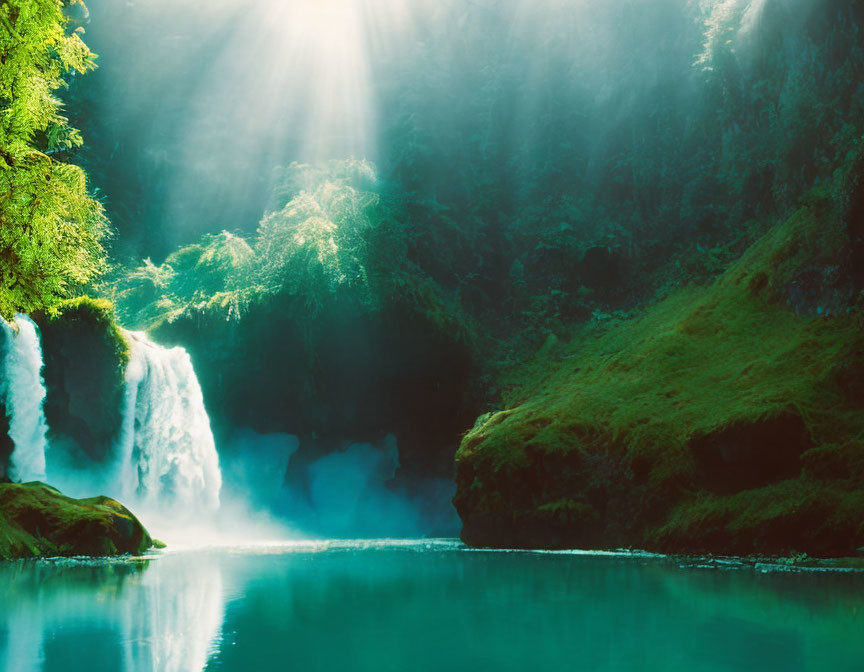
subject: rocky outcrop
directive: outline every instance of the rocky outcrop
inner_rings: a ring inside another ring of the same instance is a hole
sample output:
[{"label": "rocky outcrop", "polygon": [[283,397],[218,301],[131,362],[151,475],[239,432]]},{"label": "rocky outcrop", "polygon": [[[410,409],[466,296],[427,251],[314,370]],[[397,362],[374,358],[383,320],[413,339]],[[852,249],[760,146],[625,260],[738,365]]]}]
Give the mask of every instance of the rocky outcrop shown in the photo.
[{"label": "rocky outcrop", "polygon": [[[710,287],[682,289],[649,308],[639,319],[605,325],[568,345],[550,340],[532,364],[515,373],[505,411],[482,417],[464,438],[456,458],[458,491],[454,501],[463,523],[463,539],[472,546],[634,548],[680,553],[849,555],[864,545],[864,410],[860,380],[864,336],[861,311],[851,293],[833,290],[849,286],[848,238],[839,213],[822,200],[809,206],[767,234]],[[802,277],[830,278],[825,292],[817,282],[803,292]]]},{"label": "rocky outcrop", "polygon": [[124,372],[129,356],[129,347],[116,324],[112,305],[108,301],[82,297],[61,303],[51,315],[36,316],[40,327],[44,366],[43,372],[46,388],[44,411],[52,439],[74,444],[92,460],[101,461],[108,455],[120,429],[124,382]]},{"label": "rocky outcrop", "polygon": [[24,484],[0,484],[0,559],[64,556],[109,556],[123,554],[140,554],[154,545],[151,537],[135,516],[126,508],[114,500],[103,496],[79,500],[66,497],[53,488],[38,481]]}]

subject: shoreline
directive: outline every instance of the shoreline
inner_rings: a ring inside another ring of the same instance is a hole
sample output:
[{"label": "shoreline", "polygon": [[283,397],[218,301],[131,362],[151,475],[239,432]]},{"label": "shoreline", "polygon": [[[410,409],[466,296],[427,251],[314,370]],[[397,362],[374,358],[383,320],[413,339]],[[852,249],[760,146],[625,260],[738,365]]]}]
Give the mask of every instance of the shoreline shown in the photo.
[{"label": "shoreline", "polygon": [[370,539],[270,540],[248,542],[175,546],[164,549],[153,548],[140,555],[131,554],[108,556],[50,556],[1,560],[2,564],[36,562],[59,565],[131,563],[148,562],[162,557],[181,554],[254,555],[281,555],[372,551],[491,553],[570,556],[584,558],[654,561],[677,566],[683,570],[750,570],[761,573],[799,573],[864,574],[864,557],[818,558],[807,557],[698,555],[684,554],[661,554],[635,549],[553,549],[489,548],[468,546],[456,538],[389,539],[369,538]]}]

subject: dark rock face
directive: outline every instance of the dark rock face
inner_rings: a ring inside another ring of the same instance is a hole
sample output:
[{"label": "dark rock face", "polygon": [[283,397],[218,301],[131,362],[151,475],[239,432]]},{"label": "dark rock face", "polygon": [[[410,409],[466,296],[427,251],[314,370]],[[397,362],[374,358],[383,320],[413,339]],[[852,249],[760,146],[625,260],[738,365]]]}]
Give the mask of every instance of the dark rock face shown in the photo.
[{"label": "dark rock face", "polygon": [[9,460],[14,449],[14,444],[8,434],[9,430],[9,422],[6,411],[6,406],[0,403],[0,483],[9,482],[8,468]]},{"label": "dark rock face", "polygon": [[0,484],[0,559],[86,555],[93,556],[106,556],[122,554],[141,554],[153,545],[152,539],[136,517],[126,508],[114,500],[103,496],[79,500],[66,497],[54,488],[38,482],[23,484]]},{"label": "dark rock face", "polygon": [[[602,464],[580,450],[565,453],[545,454],[541,451],[530,451],[524,468],[516,470],[503,469],[493,473],[471,473],[463,462],[458,463],[457,480],[460,486],[455,503],[463,520],[463,540],[474,546],[533,548],[565,548],[572,545],[572,538],[579,537],[587,547],[600,545],[610,523],[608,507],[614,501],[613,492],[618,489],[609,478],[609,471],[615,471],[620,456],[611,449]],[[506,494],[491,503],[482,501],[483,491],[489,489]],[[470,479],[471,483],[466,490],[460,485]]]},{"label": "dark rock face", "polygon": [[741,555],[756,554],[785,555],[803,551],[818,557],[853,555],[864,542],[864,492],[854,485],[864,479],[864,450],[859,444],[814,448],[807,429],[800,416],[789,413],[747,424],[741,423],[691,440],[686,449],[691,475],[680,482],[659,484],[640,463],[627,456],[623,443],[608,435],[590,452],[578,449],[558,454],[529,449],[517,464],[495,467],[465,460],[457,460],[457,494],[454,501],[463,523],[462,539],[471,546],[518,548],[643,548],[659,552]]},{"label": "dark rock face", "polygon": [[467,544],[484,547],[548,548],[614,548],[638,546],[644,530],[658,523],[669,510],[669,499],[637,475],[622,443],[609,436],[597,439],[606,442],[602,450],[588,452],[579,450],[552,454],[536,451],[530,453],[529,462],[516,469],[502,468],[496,471],[474,470],[463,461],[457,462],[457,495],[454,502],[463,521],[462,538]]},{"label": "dark rock face", "polygon": [[807,268],[798,273],[789,285],[787,303],[796,313],[806,315],[831,316],[841,314],[849,309],[853,302],[856,292],[854,282],[849,269],[842,265],[831,264]]},{"label": "dark rock face", "polygon": [[596,246],[586,250],[583,258],[578,265],[582,284],[600,293],[606,298],[610,298],[621,290],[626,280],[626,265],[622,255],[603,246]]},{"label": "dark rock face", "polygon": [[715,433],[694,439],[690,447],[693,455],[697,485],[718,494],[729,494],[768,485],[801,475],[801,455],[813,445],[808,429],[799,415],[792,411],[754,423],[739,423]]},{"label": "dark rock face", "polygon": [[864,343],[850,348],[844,355],[843,359],[844,363],[836,372],[836,381],[843,393],[844,397],[852,401],[860,407],[864,409]]},{"label": "dark rock face", "polygon": [[[124,379],[124,344],[119,342],[117,328],[111,315],[106,315],[85,304],[65,311],[56,319],[40,319],[44,365],[43,373],[46,386],[45,414],[52,438],[71,440],[93,460],[100,461],[107,456],[120,429]],[[108,306],[102,306],[101,310],[109,310]]]},{"label": "dark rock face", "polygon": [[[8,472],[9,459],[14,449],[14,444],[8,434],[9,430],[9,421],[6,407],[4,401],[4,395],[0,392],[0,483],[9,481]],[[0,358],[4,357],[8,344],[6,343],[7,335],[6,330],[0,329]],[[4,374],[0,364],[0,391],[5,386],[6,382],[2,377]]]},{"label": "dark rock face", "polygon": [[815,487],[805,479],[790,479],[772,487],[743,492],[729,498],[706,498],[681,504],[676,510],[671,523],[659,528],[652,538],[653,549],[674,554],[682,549],[701,554],[750,555],[796,555],[803,552],[815,557],[853,557],[864,540],[864,531],[861,524],[861,497],[827,484]]},{"label": "dark rock face", "polygon": [[428,477],[452,478],[452,459],[461,433],[478,413],[479,403],[470,397],[470,380],[476,375],[473,350],[455,335],[397,304],[374,310],[338,295],[312,319],[303,319],[298,297],[282,297],[251,306],[242,319],[230,322],[221,317],[193,316],[181,318],[158,329],[153,337],[164,345],[182,345],[190,354],[216,431],[229,427],[248,427],[259,433],[286,433],[300,436],[301,448],[292,460],[296,467],[306,456],[311,459],[354,442],[376,442],[389,432],[397,436],[402,471]]},{"label": "dark rock face", "polygon": [[856,292],[864,291],[864,167],[859,165],[857,171],[852,171],[849,181],[849,200],[847,210],[845,214],[845,223],[850,242],[849,249],[850,262],[854,287]]}]

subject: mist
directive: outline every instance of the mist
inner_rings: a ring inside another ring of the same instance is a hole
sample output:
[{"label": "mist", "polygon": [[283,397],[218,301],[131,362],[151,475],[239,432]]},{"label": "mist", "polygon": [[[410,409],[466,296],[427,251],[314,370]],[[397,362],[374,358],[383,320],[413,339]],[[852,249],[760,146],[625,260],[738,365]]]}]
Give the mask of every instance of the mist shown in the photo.
[{"label": "mist", "polygon": [[347,538],[456,536],[460,523],[451,502],[455,489],[453,482],[445,479],[399,479],[399,446],[395,436],[389,434],[377,443],[350,443],[342,449],[328,453],[299,466],[290,464],[301,443],[295,435],[260,434],[248,429],[238,429],[227,439],[221,453],[221,464],[224,483],[223,498],[229,506],[241,511],[252,521],[265,517],[280,523],[291,538],[321,539],[326,538]]}]

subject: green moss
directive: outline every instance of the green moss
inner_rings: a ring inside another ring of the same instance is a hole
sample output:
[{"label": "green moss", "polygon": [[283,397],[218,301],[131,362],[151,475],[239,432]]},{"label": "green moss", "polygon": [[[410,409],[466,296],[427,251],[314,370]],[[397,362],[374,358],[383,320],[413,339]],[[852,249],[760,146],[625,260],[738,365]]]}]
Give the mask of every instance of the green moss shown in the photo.
[{"label": "green moss", "polygon": [[[811,212],[804,211],[761,241],[709,288],[683,289],[652,307],[640,318],[575,342],[547,347],[522,374],[523,379],[506,394],[510,410],[493,416],[467,434],[457,459],[467,459],[476,450],[495,462],[512,463],[531,442],[548,451],[573,449],[582,445],[578,435],[595,429],[624,440],[634,460],[644,453],[665,463],[676,459],[676,449],[684,446],[691,437],[714,432],[739,420],[752,421],[782,413],[791,403],[807,416],[812,430],[828,435],[833,425],[864,427],[864,420],[848,408],[832,378],[846,351],[861,342],[857,313],[819,321],[802,319],[781,306],[784,282],[804,251],[824,243],[811,238],[825,236]],[[760,289],[754,294],[751,281],[755,278]]]},{"label": "green moss", "polygon": [[153,545],[150,536],[133,514],[115,500],[104,497],[77,500],[65,496],[55,489],[43,483],[34,482],[23,484],[0,484],[0,559],[80,555],[104,556],[124,553],[141,554]]},{"label": "green moss", "polygon": [[672,551],[684,547],[692,551],[708,553],[722,547],[727,554],[747,555],[757,553],[794,555],[803,549],[796,545],[797,540],[806,539],[808,553],[819,556],[841,555],[849,551],[848,540],[861,537],[864,532],[864,490],[845,489],[834,485],[815,484],[805,479],[792,479],[778,484],[723,497],[703,493],[699,498],[690,498],[675,508],[666,524],[648,533],[647,542],[653,548]]}]

